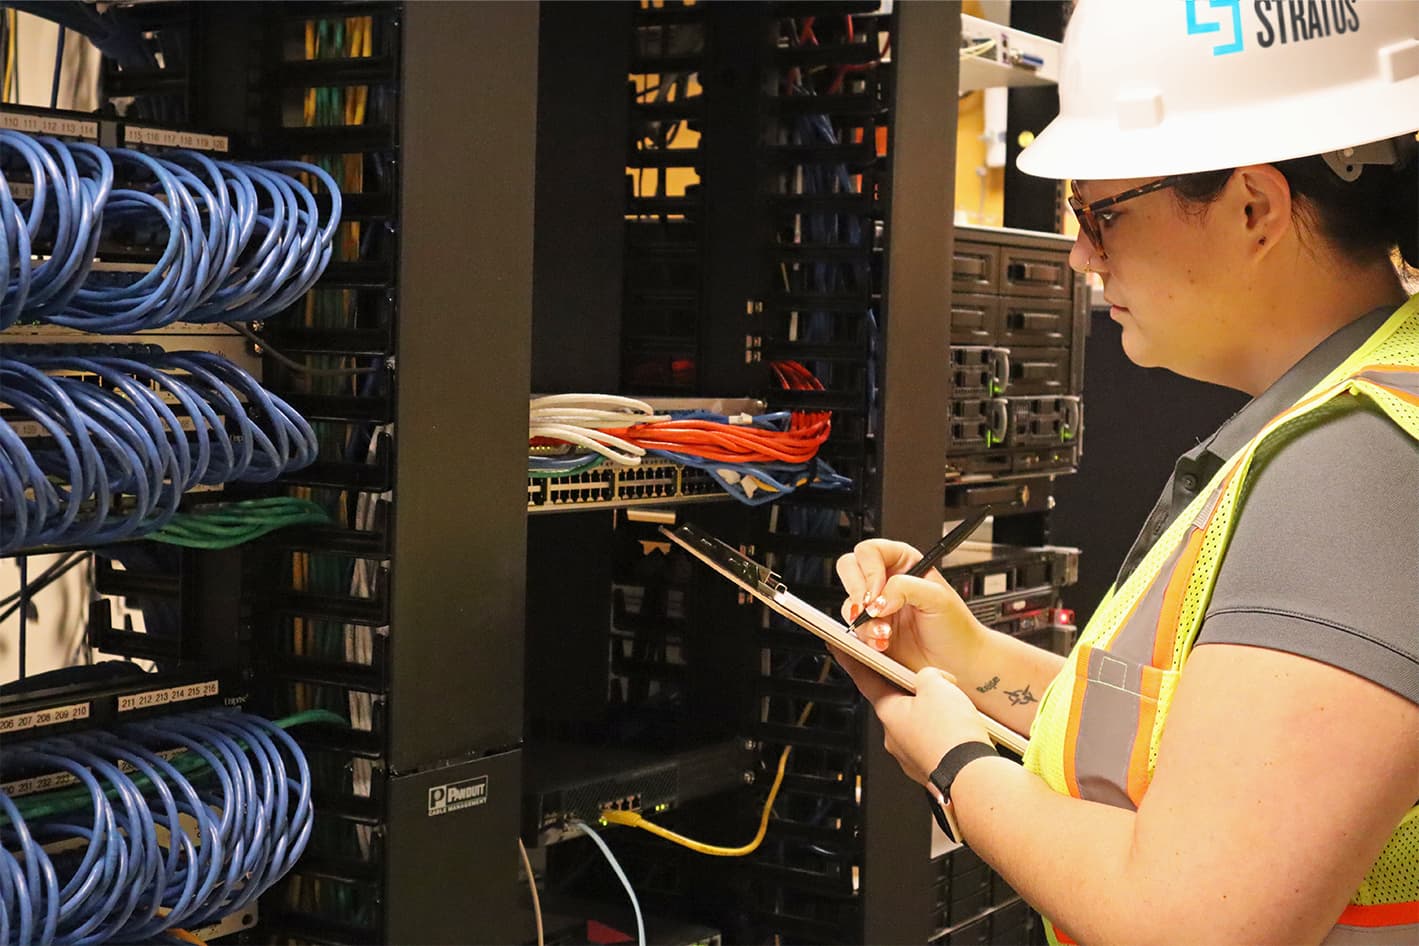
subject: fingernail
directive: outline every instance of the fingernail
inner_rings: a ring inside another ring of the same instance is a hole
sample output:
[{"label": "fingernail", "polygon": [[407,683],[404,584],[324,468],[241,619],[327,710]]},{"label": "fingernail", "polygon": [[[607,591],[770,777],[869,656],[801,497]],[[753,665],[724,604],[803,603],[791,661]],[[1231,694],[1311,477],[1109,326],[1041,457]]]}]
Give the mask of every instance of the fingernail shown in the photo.
[{"label": "fingernail", "polygon": [[871,626],[869,633],[875,639],[885,639],[889,637],[891,632],[890,626],[884,623],[876,623]]},{"label": "fingernail", "polygon": [[866,609],[868,613],[874,617],[878,616],[882,610],[886,609],[887,603],[885,597],[879,595],[867,605]]},{"label": "fingernail", "polygon": [[855,621],[862,612],[863,610],[862,606],[854,602],[849,609],[849,622]]}]

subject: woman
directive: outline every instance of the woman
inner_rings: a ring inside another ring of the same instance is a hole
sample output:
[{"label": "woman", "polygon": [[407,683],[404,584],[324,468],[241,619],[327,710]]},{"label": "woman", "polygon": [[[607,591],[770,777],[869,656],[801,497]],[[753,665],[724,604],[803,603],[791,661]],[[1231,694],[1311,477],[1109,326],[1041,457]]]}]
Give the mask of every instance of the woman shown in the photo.
[{"label": "woman", "polygon": [[[908,774],[950,805],[965,841],[1050,921],[1051,938],[1061,942],[1419,942],[1419,300],[1407,300],[1390,253],[1419,265],[1419,169],[1413,132],[1419,128],[1419,5],[1410,2],[1226,3],[1082,0],[1073,14],[1063,48],[1060,116],[1019,159],[1022,171],[1076,181],[1072,203],[1082,228],[1070,264],[1099,274],[1131,360],[1252,393],[1253,400],[1180,463],[1114,586],[1066,660],[983,627],[939,575],[903,576],[920,554],[899,542],[868,540],[838,562],[849,621],[865,606],[876,618],[858,633],[919,672],[913,697],[841,656],[884,724],[887,746]],[[991,751],[977,709],[1032,737],[1023,768]]]}]

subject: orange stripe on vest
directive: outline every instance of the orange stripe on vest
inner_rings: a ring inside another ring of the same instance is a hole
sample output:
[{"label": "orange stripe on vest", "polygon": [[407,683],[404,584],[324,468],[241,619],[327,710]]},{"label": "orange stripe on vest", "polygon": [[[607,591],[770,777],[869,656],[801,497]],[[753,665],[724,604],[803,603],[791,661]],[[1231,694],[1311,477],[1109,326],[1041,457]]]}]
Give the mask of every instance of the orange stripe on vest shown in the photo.
[{"label": "orange stripe on vest", "polygon": [[1381,927],[1419,924],[1419,900],[1400,903],[1364,906],[1351,904],[1343,912],[1337,922],[1344,925],[1368,927]]}]

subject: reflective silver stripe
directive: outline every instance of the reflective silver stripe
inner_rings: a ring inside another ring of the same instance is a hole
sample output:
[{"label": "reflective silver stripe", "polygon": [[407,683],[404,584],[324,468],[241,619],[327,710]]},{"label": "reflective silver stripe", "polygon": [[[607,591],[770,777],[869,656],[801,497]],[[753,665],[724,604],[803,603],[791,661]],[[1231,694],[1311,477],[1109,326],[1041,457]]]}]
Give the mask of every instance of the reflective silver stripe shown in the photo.
[{"label": "reflective silver stripe", "polygon": [[1127,792],[1129,768],[1136,738],[1152,738],[1152,732],[1140,735],[1137,730],[1142,706],[1141,684],[1144,666],[1152,662],[1160,615],[1167,591],[1190,540],[1207,525],[1224,492],[1221,483],[1202,506],[1181,540],[1163,563],[1124,626],[1119,630],[1108,650],[1095,649],[1090,652],[1085,689],[1079,721],[1074,760],[1076,781],[1083,798],[1133,810],[1135,806]]},{"label": "reflective silver stripe", "polygon": [[1399,946],[1412,946],[1419,943],[1419,924],[1411,924],[1371,927],[1365,927],[1337,924],[1327,935],[1322,942],[1322,946]]},{"label": "reflective silver stripe", "polygon": [[[1111,653],[1137,663],[1149,663],[1152,659],[1158,621],[1169,581],[1193,531],[1189,529],[1185,532],[1182,540],[1164,562],[1129,617],[1127,623],[1118,631],[1108,649]],[[1081,725],[1080,746],[1084,744]]]},{"label": "reflective silver stripe", "polygon": [[1419,395],[1419,371],[1413,372],[1367,370],[1356,375],[1356,379],[1371,381],[1375,383],[1403,390],[1411,394]]},{"label": "reflective silver stripe", "polygon": [[1076,780],[1081,798],[1131,810],[1135,807],[1126,792],[1128,767],[1137,730],[1141,698],[1142,667],[1136,662],[1122,660],[1106,651],[1092,650],[1089,654],[1086,685],[1082,703],[1075,760]]},{"label": "reflective silver stripe", "polygon": [[[1200,509],[1198,514],[1193,521],[1193,527],[1197,529],[1205,528],[1222,498],[1227,481],[1224,477],[1223,483],[1218,486]],[[1190,532],[1184,542],[1191,537]]]}]

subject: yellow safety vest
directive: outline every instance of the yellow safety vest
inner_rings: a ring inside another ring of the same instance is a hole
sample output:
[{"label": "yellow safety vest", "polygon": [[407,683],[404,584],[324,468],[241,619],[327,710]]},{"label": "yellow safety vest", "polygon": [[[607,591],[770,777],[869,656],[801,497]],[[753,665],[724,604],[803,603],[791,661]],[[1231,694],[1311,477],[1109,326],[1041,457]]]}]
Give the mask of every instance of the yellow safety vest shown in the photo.
[{"label": "yellow safety vest", "polygon": [[[1167,714],[1181,673],[1202,624],[1254,459],[1268,456],[1287,439],[1334,414],[1346,397],[1367,397],[1419,441],[1419,295],[1397,310],[1361,347],[1292,406],[1272,420],[1224,466],[1154,544],[1130,576],[1106,594],[1061,671],[1042,696],[1023,763],[1060,793],[1135,810],[1149,787]],[[1404,816],[1325,943],[1419,942],[1419,809],[1418,805]],[[1052,944],[1073,942],[1063,932],[1047,924]]]}]

